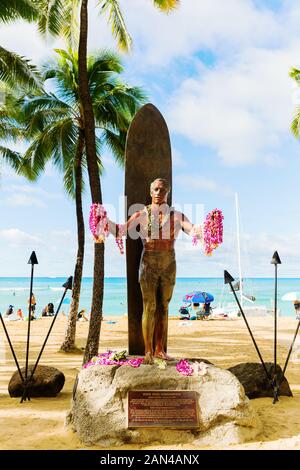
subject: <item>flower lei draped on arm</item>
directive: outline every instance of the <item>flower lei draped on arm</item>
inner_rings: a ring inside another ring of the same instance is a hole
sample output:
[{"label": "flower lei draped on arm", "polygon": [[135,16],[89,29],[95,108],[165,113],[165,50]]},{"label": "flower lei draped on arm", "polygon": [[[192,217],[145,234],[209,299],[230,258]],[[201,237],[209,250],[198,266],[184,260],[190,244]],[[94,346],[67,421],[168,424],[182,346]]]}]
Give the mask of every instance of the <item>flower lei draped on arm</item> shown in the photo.
[{"label": "flower lei draped on arm", "polygon": [[[202,234],[203,232],[203,237],[204,251],[206,255],[211,256],[214,249],[216,249],[223,241],[223,221],[224,217],[221,210],[215,209],[207,214],[204,224]],[[199,237],[199,233],[200,227],[194,226],[191,234],[192,236],[192,241],[194,245],[197,245]]]},{"label": "flower lei draped on arm", "polygon": [[[97,242],[103,243],[109,235],[109,220],[104,206],[98,203],[93,203],[90,209],[89,224],[91,232],[93,236]],[[117,223],[116,228],[116,242],[121,254],[124,254],[124,247],[122,237],[125,236],[125,226]]]}]

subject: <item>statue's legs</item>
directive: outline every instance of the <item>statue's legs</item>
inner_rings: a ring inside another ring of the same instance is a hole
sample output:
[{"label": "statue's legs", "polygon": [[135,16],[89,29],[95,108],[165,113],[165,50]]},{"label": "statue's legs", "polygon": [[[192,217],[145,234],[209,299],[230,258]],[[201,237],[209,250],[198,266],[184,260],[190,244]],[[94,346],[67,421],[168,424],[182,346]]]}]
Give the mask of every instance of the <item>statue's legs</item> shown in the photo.
[{"label": "statue's legs", "polygon": [[176,265],[174,259],[174,263],[171,263],[168,270],[165,274],[160,280],[157,293],[157,305],[155,315],[154,342],[154,356],[163,358],[167,359],[170,358],[166,355],[165,346],[167,343],[168,319],[168,308],[170,300],[171,300],[175,284],[176,272]]},{"label": "statue's legs", "polygon": [[157,252],[151,251],[146,251],[142,253],[139,276],[139,280],[143,299],[143,309],[142,328],[145,347],[145,363],[152,363],[154,350],[156,355],[162,357],[164,350],[164,344],[166,340],[168,319],[168,305],[172,295],[175,282],[176,270],[175,252],[174,251],[161,251]]}]

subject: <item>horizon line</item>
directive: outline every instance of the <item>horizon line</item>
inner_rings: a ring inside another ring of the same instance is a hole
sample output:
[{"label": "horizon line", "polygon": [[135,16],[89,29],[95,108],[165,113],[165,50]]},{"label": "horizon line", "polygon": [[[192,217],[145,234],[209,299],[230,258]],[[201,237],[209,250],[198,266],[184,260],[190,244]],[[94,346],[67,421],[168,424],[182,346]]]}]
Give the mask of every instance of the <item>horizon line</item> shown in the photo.
[{"label": "horizon line", "polygon": [[[207,277],[202,276],[194,277],[180,276],[176,276],[176,279],[223,279],[223,276],[205,276]],[[65,279],[68,277],[64,275],[65,276],[35,276],[34,279]],[[1,276],[0,274],[0,279],[30,279],[30,276]],[[274,279],[274,277],[260,276],[244,276],[243,279]],[[127,276],[104,276],[104,279],[127,279]],[[278,275],[278,279],[291,279],[300,280],[300,277],[279,277]],[[93,276],[82,276],[82,279],[93,279]],[[238,277],[234,280],[238,281]]]}]

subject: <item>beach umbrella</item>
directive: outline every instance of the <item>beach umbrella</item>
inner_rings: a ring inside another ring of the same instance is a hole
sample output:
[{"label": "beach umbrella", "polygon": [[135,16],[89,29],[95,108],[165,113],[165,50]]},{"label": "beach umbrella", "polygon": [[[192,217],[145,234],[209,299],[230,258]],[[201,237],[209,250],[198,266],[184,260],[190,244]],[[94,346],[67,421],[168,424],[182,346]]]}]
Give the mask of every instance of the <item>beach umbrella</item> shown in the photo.
[{"label": "beach umbrella", "polygon": [[35,364],[29,377],[25,382],[24,390],[22,395],[21,404],[26,398],[30,399],[29,396],[29,385],[32,379],[39,362],[40,359],[45,347],[50,334],[53,327],[61,306],[65,299],[66,294],[68,290],[72,290],[73,288],[73,278],[71,275],[67,280],[62,286],[63,288],[64,286],[64,291],[58,307],[54,316],[51,324],[42,347],[38,356]]},{"label": "beach umbrella", "polygon": [[[69,298],[65,298],[62,303],[62,304],[67,305],[65,304],[70,304],[70,299]],[[59,300],[55,303],[60,303],[60,300]]]},{"label": "beach umbrella", "polygon": [[187,294],[183,297],[183,301],[185,302],[200,303],[209,303],[213,301],[214,301],[214,296],[211,294],[206,292],[198,291],[194,291],[192,292]]},{"label": "beach umbrella", "polygon": [[294,291],[296,292],[291,292],[284,294],[281,298],[281,300],[286,301],[300,301],[300,292],[298,291]]}]

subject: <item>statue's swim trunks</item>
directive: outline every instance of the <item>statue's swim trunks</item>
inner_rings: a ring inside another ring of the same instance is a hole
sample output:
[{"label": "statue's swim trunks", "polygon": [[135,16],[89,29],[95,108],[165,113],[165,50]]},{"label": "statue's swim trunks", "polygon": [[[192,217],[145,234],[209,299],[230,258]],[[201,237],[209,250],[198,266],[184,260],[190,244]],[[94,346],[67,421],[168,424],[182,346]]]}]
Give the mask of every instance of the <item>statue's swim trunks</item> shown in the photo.
[{"label": "statue's swim trunks", "polygon": [[156,286],[159,284],[173,286],[175,285],[176,273],[176,265],[175,252],[174,250],[166,251],[152,251],[143,250],[141,258],[139,272],[139,282],[145,282]]}]

